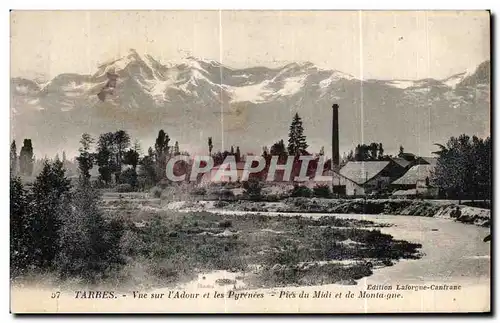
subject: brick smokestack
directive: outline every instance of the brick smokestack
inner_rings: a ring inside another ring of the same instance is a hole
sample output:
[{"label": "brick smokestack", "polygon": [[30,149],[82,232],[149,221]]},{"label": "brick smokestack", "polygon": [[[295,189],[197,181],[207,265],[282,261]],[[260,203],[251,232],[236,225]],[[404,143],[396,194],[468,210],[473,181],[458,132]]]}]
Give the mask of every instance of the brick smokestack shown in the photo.
[{"label": "brick smokestack", "polygon": [[332,170],[338,170],[339,168],[340,161],[339,150],[339,120],[338,115],[339,105],[337,104],[333,104],[332,107]]}]

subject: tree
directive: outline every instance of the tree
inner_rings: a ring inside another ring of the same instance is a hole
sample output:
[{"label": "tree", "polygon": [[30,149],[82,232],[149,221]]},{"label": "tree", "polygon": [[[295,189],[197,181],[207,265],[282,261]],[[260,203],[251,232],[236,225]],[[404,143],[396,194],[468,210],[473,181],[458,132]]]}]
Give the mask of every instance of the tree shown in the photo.
[{"label": "tree", "polygon": [[62,223],[60,242],[60,251],[57,258],[57,267],[62,277],[81,277],[93,283],[104,277],[110,270],[120,266],[123,262],[120,250],[120,240],[123,233],[123,229],[118,220],[107,222],[98,206],[100,198],[98,192],[86,181],[80,181],[70,202],[64,210],[64,217]]},{"label": "tree", "polygon": [[263,156],[266,161],[267,161],[267,160],[269,156],[270,155],[269,150],[267,146],[265,146],[263,147],[262,158]]},{"label": "tree", "polygon": [[168,135],[162,130],[160,130],[157,138],[155,144],[155,156],[158,178],[163,179],[166,175],[166,168],[167,158],[169,147],[169,143],[170,139]]},{"label": "tree", "polygon": [[80,179],[85,181],[89,181],[91,176],[89,171],[92,169],[94,161],[94,157],[90,150],[91,146],[94,141],[92,137],[87,133],[83,133],[80,142],[81,146],[79,150],[80,155],[76,158],[78,163],[78,167],[80,174]]},{"label": "tree", "polygon": [[232,145],[230,148],[230,155],[235,155],[234,147]]},{"label": "tree", "polygon": [[378,144],[376,143],[371,143],[368,148],[369,153],[370,157],[368,157],[372,160],[377,160],[378,156]]},{"label": "tree", "polygon": [[400,157],[403,157],[404,155],[404,148],[401,144],[399,148],[399,152],[398,156]]},{"label": "tree", "polygon": [[350,151],[350,155],[347,156],[347,160],[352,161],[359,161],[378,160],[382,160],[384,157],[383,152],[383,148],[382,143],[377,143],[373,142],[368,145],[366,144],[358,144],[355,148],[355,152]]},{"label": "tree", "polygon": [[11,176],[15,176],[17,173],[17,163],[18,159],[17,154],[17,150],[15,140],[13,140],[10,147],[10,172]]},{"label": "tree", "polygon": [[289,136],[288,143],[288,153],[291,155],[301,155],[308,154],[306,150],[308,146],[306,142],[306,138],[302,131],[304,131],[302,121],[297,112],[294,117],[290,126]]},{"label": "tree", "polygon": [[319,156],[324,156],[325,154],[325,150],[323,145],[320,149],[319,154]]},{"label": "tree", "polygon": [[366,145],[360,145],[358,144],[355,149],[354,157],[355,161],[364,161],[368,159],[368,153],[367,155]]},{"label": "tree", "polygon": [[137,171],[136,171],[138,163],[139,163],[139,153],[133,149],[130,149],[125,153],[123,163],[132,166],[132,168],[126,170],[121,174],[120,178],[120,182],[129,184],[134,188],[136,188],[138,183],[137,175]]},{"label": "tree", "polygon": [[476,163],[475,161],[476,168],[474,173],[474,177],[476,185],[474,192],[481,194],[485,199],[487,198],[491,199],[492,177],[492,155],[491,138],[489,137],[483,140],[474,136],[473,139],[473,150],[474,148],[473,154],[476,158]]},{"label": "tree", "polygon": [[241,154],[240,147],[238,146],[236,147],[235,160],[236,162],[240,162],[241,160]]},{"label": "tree", "polygon": [[355,161],[354,153],[353,150],[350,150],[347,155],[346,158],[346,162],[351,161]]},{"label": "tree", "polygon": [[117,153],[115,143],[115,134],[111,132],[100,134],[97,144],[97,149],[96,160],[98,167],[99,175],[99,179],[107,184],[110,184],[112,180],[112,174],[117,171],[118,166],[116,160]]},{"label": "tree", "polygon": [[124,155],[126,149],[130,146],[130,137],[127,132],[123,130],[120,130],[114,133],[114,141],[116,148],[116,161],[117,167],[115,175],[117,179],[118,179],[121,173],[121,171],[123,163],[123,153]]},{"label": "tree", "polygon": [[474,198],[480,193],[485,197],[489,197],[491,192],[491,142],[489,137],[485,140],[475,137],[471,138],[464,134],[457,137],[451,137],[446,145],[437,145],[440,149],[435,153],[438,157],[436,166],[431,177],[433,183],[447,192],[449,196],[454,196],[459,198],[460,200],[466,196]]},{"label": "tree", "polygon": [[[128,168],[122,172],[120,177],[119,180],[119,184],[127,184],[131,186],[128,189],[128,191],[131,191],[137,188],[138,184],[138,176],[136,171],[132,168]],[[120,187],[117,187],[117,189],[120,189]],[[121,187],[122,190],[124,188],[122,187]]]},{"label": "tree", "polygon": [[21,149],[19,159],[20,166],[20,170],[21,174],[28,176],[31,176],[33,172],[33,164],[34,160],[33,155],[33,148],[32,144],[31,139],[24,139],[23,143],[23,147]]},{"label": "tree", "polygon": [[174,148],[174,153],[173,151],[174,156],[176,156],[180,155],[180,152],[179,145],[178,141],[175,141]]},{"label": "tree", "polygon": [[208,137],[208,143],[209,153],[210,157],[212,155],[212,151],[213,147],[212,137]]},{"label": "tree", "polygon": [[140,162],[141,167],[138,175],[143,179],[143,182],[146,187],[150,187],[156,184],[158,179],[157,178],[155,155],[155,154],[152,148],[150,146],[148,150],[148,155],[144,156]]},{"label": "tree", "polygon": [[142,153],[142,149],[139,141],[137,139],[134,141],[133,148],[133,149],[139,153],[140,156]]},{"label": "tree", "polygon": [[33,252],[32,247],[33,245],[31,240],[32,234],[31,220],[29,214],[29,207],[28,194],[24,188],[19,177],[11,177],[10,182],[10,259],[11,263],[10,265],[12,276],[14,277],[23,272],[31,262]]},{"label": "tree", "polygon": [[272,145],[270,150],[270,154],[273,156],[277,156],[281,157],[279,159],[281,160],[283,157],[285,160],[288,155],[288,153],[283,140],[280,140]]},{"label": "tree", "polygon": [[135,172],[139,161],[139,154],[136,150],[132,149],[130,149],[125,152],[123,162],[124,164],[132,166],[132,168]]},{"label": "tree", "polygon": [[378,159],[381,160],[384,158],[384,153],[383,144],[381,143],[379,143],[378,148]]},{"label": "tree", "polygon": [[43,169],[37,177],[33,185],[32,200],[33,222],[32,226],[35,230],[32,232],[34,255],[34,264],[43,268],[50,267],[58,251],[61,222],[61,210],[64,200],[69,198],[70,187],[70,180],[65,177],[65,170],[61,161],[57,160],[52,163],[45,161]]}]

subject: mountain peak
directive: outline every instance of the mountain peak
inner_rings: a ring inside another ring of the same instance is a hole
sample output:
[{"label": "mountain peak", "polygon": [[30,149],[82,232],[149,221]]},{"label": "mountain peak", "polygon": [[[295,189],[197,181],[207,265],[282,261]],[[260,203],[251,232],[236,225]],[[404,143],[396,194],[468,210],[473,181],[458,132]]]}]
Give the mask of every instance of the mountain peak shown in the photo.
[{"label": "mountain peak", "polygon": [[[384,144],[388,150],[403,145],[409,149],[425,149],[419,135],[424,131],[430,131],[429,138],[440,143],[456,133],[457,125],[467,133],[480,134],[489,129],[490,100],[489,79],[489,62],[482,63],[467,79],[467,87],[449,86],[465,80],[466,73],[460,73],[443,80],[362,80],[323,65],[319,67],[310,62],[289,62],[278,67],[249,66],[245,68],[229,68],[213,60],[191,56],[161,63],[149,55],[131,48],[120,56],[99,66],[94,75],[62,74],[54,78],[45,85],[21,78],[11,78],[11,108],[16,138],[28,138],[37,135],[38,147],[63,147],[65,138],[74,138],[76,145],[79,136],[84,132],[96,134],[120,128],[129,130],[144,139],[154,134],[154,130],[168,126],[169,133],[181,142],[199,142],[201,136],[217,135],[222,127],[225,133],[234,131],[235,136],[228,136],[228,141],[237,140],[240,147],[258,148],[270,138],[279,138],[288,132],[287,126],[292,114],[297,111],[302,115],[311,141],[329,145],[323,133],[330,128],[331,104],[336,101],[342,107],[341,120],[342,127],[341,146],[347,147],[359,141],[359,112],[361,108],[368,123],[363,124],[365,137]],[[107,74],[112,68],[118,75],[117,82],[106,87]],[[100,101],[98,94],[104,89],[111,92]],[[220,115],[222,109],[224,114],[223,121]],[[429,130],[429,119],[433,125]],[[379,129],[391,129],[386,132]]]},{"label": "mountain peak", "polygon": [[471,73],[470,72],[466,73],[462,81],[457,85],[458,87],[475,86],[479,84],[490,84],[490,75],[491,67],[490,62],[491,61],[487,60],[483,62]]},{"label": "mountain peak", "polygon": [[152,74],[154,70],[153,65],[162,65],[148,54],[141,54],[135,49],[132,48],[128,50],[128,53],[116,59],[111,60],[104,63],[98,66],[98,71],[92,76],[95,78],[100,78],[106,75],[107,72],[114,73],[118,73],[124,70],[132,64],[138,64],[142,66],[146,69],[149,69]]}]

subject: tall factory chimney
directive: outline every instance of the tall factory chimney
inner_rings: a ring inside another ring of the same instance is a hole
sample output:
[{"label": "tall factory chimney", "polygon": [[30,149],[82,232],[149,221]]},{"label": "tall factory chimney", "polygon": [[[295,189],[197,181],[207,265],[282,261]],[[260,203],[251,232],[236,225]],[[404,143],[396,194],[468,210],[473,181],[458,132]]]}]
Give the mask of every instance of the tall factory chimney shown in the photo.
[{"label": "tall factory chimney", "polygon": [[340,161],[339,150],[339,120],[338,115],[339,105],[337,104],[333,104],[332,107],[332,114],[333,112],[332,119],[332,170],[338,170],[339,168]]}]

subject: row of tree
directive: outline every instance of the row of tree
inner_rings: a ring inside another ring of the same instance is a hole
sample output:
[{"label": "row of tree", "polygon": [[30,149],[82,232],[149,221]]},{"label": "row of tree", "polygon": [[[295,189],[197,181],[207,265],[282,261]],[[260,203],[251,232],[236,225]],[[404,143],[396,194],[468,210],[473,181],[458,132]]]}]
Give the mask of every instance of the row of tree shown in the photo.
[{"label": "row of tree", "polygon": [[17,148],[15,140],[11,142],[10,151],[10,170],[11,174],[18,174],[18,172],[22,175],[31,176],[33,172],[34,160],[33,148],[32,144],[31,139],[24,139],[22,147],[18,157],[17,152]]},{"label": "row of tree", "polygon": [[[58,273],[62,277],[81,277],[91,282],[95,282],[115,268],[124,264],[120,250],[120,240],[123,233],[122,224],[117,220],[106,220],[98,206],[99,196],[98,192],[90,183],[88,174],[82,173],[75,188],[66,176],[62,161],[57,159],[53,162],[46,161],[43,168],[30,189],[24,187],[20,177],[11,175],[10,188],[10,224],[11,232],[10,239],[11,277],[14,278],[27,272],[46,271]],[[78,167],[82,170],[88,169],[86,152],[88,147],[82,147]]]},{"label": "row of tree", "polygon": [[352,150],[348,153],[346,157],[345,156],[346,161],[359,161],[382,160],[386,157],[384,154],[383,143],[372,143],[370,144],[358,144],[355,148],[354,153]]},{"label": "row of tree", "polygon": [[[289,129],[288,141],[288,145],[285,145],[284,141],[280,140],[272,145],[270,149],[267,146],[263,147],[262,156],[266,157],[271,155],[280,156],[280,160],[284,159],[285,161],[288,156],[310,155],[307,151],[308,145],[304,133],[303,122],[297,112],[293,118],[292,122]],[[228,156],[235,156],[236,163],[244,160],[244,156],[242,156],[239,146],[236,146],[236,150],[232,145],[230,150],[220,151],[213,153],[213,142],[212,137],[208,137],[208,149],[209,155],[214,159],[214,165],[219,165],[223,163],[224,159]],[[324,153],[324,148],[321,149],[323,155]]]},{"label": "row of tree", "polygon": [[[77,158],[80,169],[80,173],[84,176],[90,178],[90,170],[96,165],[99,174],[98,179],[99,184],[107,186],[114,184],[129,184],[132,188],[136,188],[140,184],[147,187],[153,186],[166,177],[166,166],[169,158],[178,155],[189,155],[185,152],[181,152],[177,140],[172,147],[169,145],[171,140],[169,136],[164,130],[160,130],[154,144],[154,148],[150,147],[144,156],[141,155],[141,148],[137,141],[132,146],[130,136],[126,131],[120,130],[118,131],[101,134],[96,141],[88,134],[83,134],[81,140],[80,154]],[[93,152],[93,146],[95,142],[95,152]]]}]

